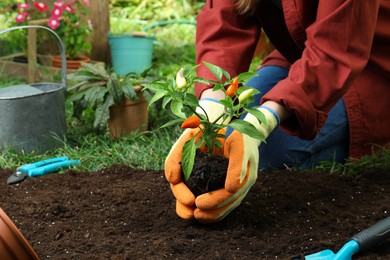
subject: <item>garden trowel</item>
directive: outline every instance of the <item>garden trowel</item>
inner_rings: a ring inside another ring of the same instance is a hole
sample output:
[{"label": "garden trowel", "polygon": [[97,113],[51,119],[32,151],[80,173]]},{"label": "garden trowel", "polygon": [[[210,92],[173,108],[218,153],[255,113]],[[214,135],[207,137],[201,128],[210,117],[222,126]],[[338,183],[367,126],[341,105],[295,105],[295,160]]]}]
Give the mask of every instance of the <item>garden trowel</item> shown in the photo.
[{"label": "garden trowel", "polygon": [[352,255],[356,254],[357,252],[361,252],[377,244],[378,243],[390,238],[390,217],[388,217],[368,228],[360,232],[353,236],[349,242],[348,242],[336,253],[328,249],[304,257],[307,260],[347,260],[352,259]]}]

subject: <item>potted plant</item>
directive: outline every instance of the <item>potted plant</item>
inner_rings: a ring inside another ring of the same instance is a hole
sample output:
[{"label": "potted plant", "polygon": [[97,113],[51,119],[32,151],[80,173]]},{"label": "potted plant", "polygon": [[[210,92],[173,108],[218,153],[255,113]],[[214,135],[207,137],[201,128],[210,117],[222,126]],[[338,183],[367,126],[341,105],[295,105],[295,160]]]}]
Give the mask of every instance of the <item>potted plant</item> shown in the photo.
[{"label": "potted plant", "polygon": [[89,63],[82,63],[82,66],[67,76],[68,80],[75,85],[68,87],[69,99],[77,106],[82,106],[82,109],[75,115],[80,117],[82,112],[88,108],[92,108],[95,113],[93,126],[100,131],[105,128],[108,122],[110,133],[113,137],[119,137],[133,131],[138,130],[143,131],[147,129],[148,120],[147,103],[141,91],[142,89],[141,85],[145,80],[148,70],[141,73],[129,73],[125,75],[118,75],[102,65]]},{"label": "potted plant", "polygon": [[[233,78],[223,69],[207,62],[204,63],[213,74],[217,80],[206,80],[195,75],[195,67],[181,69],[176,75],[176,79],[160,80],[144,85],[145,88],[150,90],[155,93],[149,103],[150,105],[158,100],[163,99],[163,108],[170,109],[175,118],[161,127],[166,127],[179,124],[185,129],[191,128],[198,129],[198,133],[184,144],[182,152],[182,158],[181,165],[184,181],[190,189],[196,196],[208,191],[215,190],[223,187],[225,182],[228,160],[220,155],[225,135],[224,129],[230,127],[242,133],[264,141],[264,137],[259,133],[253,125],[241,119],[240,116],[244,113],[251,113],[258,119],[261,124],[266,124],[266,120],[263,114],[258,110],[250,105],[253,101],[253,95],[260,92],[244,84],[249,78],[258,75],[250,72],[243,73]],[[226,95],[225,99],[217,101],[224,106],[224,113],[214,121],[210,122],[207,114],[202,110],[196,97],[193,93],[193,84],[196,82],[213,85],[213,90],[223,90]],[[205,169],[198,173],[194,167],[202,164],[209,165],[217,162],[222,164],[205,173]],[[215,169],[221,170],[216,173]]]},{"label": "potted plant", "polygon": [[[30,20],[47,19],[47,26],[54,30],[61,38],[64,44],[67,57],[67,68],[75,69],[79,67],[81,61],[86,62],[90,61],[88,54],[91,50],[90,37],[92,33],[92,27],[89,20],[85,19],[89,12],[88,8],[89,4],[89,0],[66,0],[54,2],[53,6],[51,7],[44,3],[40,2],[35,2],[31,5],[26,3],[16,5],[19,12],[16,15],[15,20],[17,24],[21,24],[26,23]],[[53,66],[57,67],[61,67],[61,56],[53,55]]]}]

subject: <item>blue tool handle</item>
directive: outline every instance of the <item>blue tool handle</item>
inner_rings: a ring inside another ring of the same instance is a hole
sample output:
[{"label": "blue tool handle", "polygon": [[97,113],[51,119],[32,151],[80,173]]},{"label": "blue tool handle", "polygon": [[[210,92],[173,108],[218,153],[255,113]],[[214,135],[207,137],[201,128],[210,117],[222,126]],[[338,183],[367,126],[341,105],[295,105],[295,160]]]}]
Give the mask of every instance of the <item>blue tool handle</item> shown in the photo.
[{"label": "blue tool handle", "polygon": [[387,239],[390,238],[390,217],[388,217],[378,222],[372,226],[364,230],[363,230],[352,237],[352,240],[355,240],[359,245],[360,251],[363,251],[373,246],[378,243]]},{"label": "blue tool handle", "polygon": [[24,171],[26,172],[32,169],[45,165],[54,163],[63,161],[68,160],[68,157],[66,156],[60,156],[62,157],[58,157],[44,160],[40,161],[30,164],[26,164],[18,168],[19,171]]},{"label": "blue tool handle", "polygon": [[41,176],[50,173],[55,172],[63,168],[67,168],[73,165],[79,164],[81,162],[78,160],[65,160],[67,161],[62,161],[46,165],[45,165],[41,167],[32,169],[27,172],[28,176],[31,177]]}]

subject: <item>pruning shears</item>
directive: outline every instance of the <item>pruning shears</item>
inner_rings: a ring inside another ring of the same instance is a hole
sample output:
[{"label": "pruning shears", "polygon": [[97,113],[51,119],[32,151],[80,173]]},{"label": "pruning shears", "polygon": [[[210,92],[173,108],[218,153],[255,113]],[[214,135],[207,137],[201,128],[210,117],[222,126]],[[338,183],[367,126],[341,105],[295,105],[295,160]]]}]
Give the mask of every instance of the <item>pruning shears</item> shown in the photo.
[{"label": "pruning shears", "polygon": [[52,173],[64,168],[68,168],[81,162],[78,160],[69,160],[67,156],[62,156],[60,157],[52,158],[40,161],[30,164],[26,164],[17,168],[16,172],[15,172],[7,179],[7,184],[14,184],[18,183],[22,181],[28,177],[33,177],[42,176],[47,174]]}]

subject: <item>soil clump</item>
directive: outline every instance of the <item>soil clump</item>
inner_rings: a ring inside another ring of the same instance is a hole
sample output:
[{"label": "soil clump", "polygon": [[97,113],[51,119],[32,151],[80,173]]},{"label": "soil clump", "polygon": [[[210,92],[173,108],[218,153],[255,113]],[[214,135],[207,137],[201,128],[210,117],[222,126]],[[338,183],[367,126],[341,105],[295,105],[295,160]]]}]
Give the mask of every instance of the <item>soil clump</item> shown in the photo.
[{"label": "soil clump", "polygon": [[200,195],[207,192],[216,190],[224,187],[229,160],[221,155],[217,155],[209,156],[206,152],[196,152],[194,167],[190,176],[185,182],[188,187],[196,197]]}]

